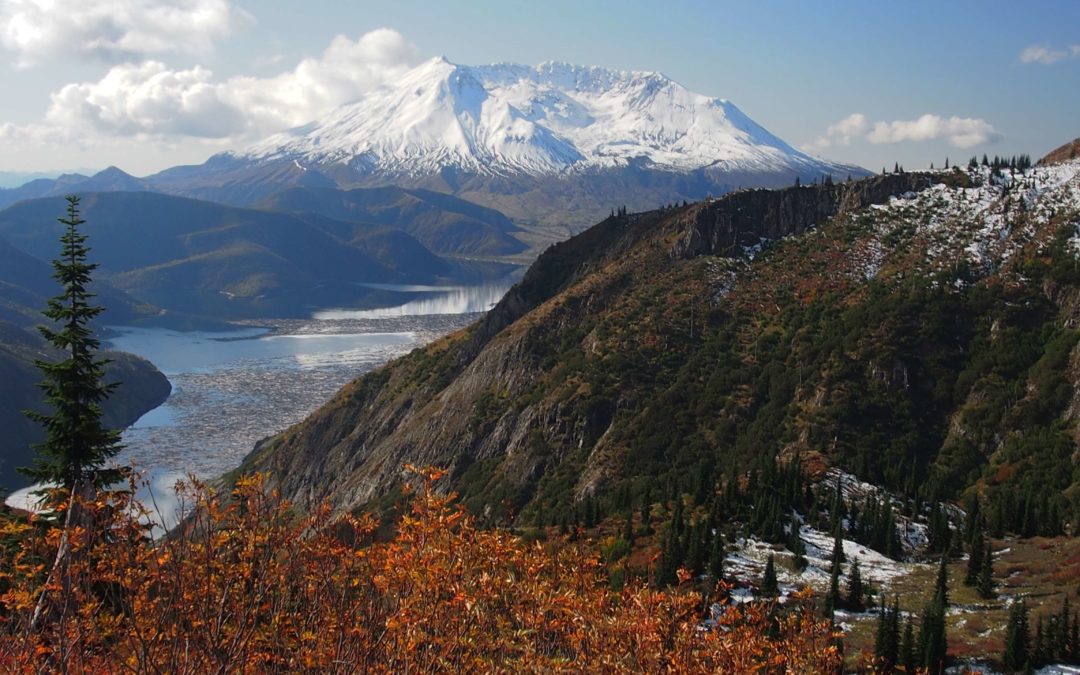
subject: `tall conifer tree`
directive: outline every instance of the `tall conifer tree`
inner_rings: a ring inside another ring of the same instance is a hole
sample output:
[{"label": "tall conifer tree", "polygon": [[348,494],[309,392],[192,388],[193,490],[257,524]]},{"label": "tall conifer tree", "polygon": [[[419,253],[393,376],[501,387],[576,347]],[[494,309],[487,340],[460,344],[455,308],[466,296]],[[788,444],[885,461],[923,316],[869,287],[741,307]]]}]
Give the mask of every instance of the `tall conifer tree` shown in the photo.
[{"label": "tall conifer tree", "polygon": [[91,302],[95,295],[89,291],[91,275],[98,265],[87,262],[86,236],[78,230],[86,221],[79,216],[79,197],[68,196],[66,216],[57,220],[67,228],[61,238],[61,255],[53,261],[54,277],[61,285],[63,292],[49,300],[44,314],[52,323],[38,328],[42,335],[67,358],[55,363],[38,360],[36,364],[46,378],[40,385],[51,410],[46,413],[30,411],[25,414],[44,425],[46,440],[35,446],[38,456],[33,467],[22,470],[36,481],[58,484],[68,493],[84,482],[100,488],[123,478],[121,472],[104,468],[105,462],[120,450],[119,432],[103,427],[101,404],[118,384],[103,384],[104,367],[109,361],[98,356],[99,342],[92,334],[91,321],[104,310]]}]

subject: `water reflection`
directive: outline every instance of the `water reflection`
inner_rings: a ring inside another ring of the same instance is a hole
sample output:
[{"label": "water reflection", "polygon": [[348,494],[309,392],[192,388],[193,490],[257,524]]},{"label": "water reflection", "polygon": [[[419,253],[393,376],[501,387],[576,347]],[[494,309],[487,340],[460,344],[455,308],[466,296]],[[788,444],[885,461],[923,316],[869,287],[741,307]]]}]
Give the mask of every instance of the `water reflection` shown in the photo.
[{"label": "water reflection", "polygon": [[335,309],[316,312],[312,317],[317,320],[336,320],[381,319],[408,316],[420,316],[458,314],[468,314],[488,311],[503,297],[512,284],[508,281],[503,283],[468,287],[398,286],[386,284],[370,284],[369,287],[402,292],[413,292],[424,295],[399,306],[364,310]]},{"label": "water reflection", "polygon": [[417,336],[411,332],[330,332],[299,334],[271,334],[270,329],[247,329],[225,332],[184,332],[157,328],[111,327],[116,335],[108,341],[110,348],[139,355],[149,360],[167,376],[188,372],[209,373],[228,368],[244,362],[271,362],[284,359],[301,365],[326,360],[356,362],[373,353],[380,353],[385,347],[413,344]]},{"label": "water reflection", "polygon": [[[144,474],[135,481],[135,499],[145,510],[145,517],[141,518],[142,522],[151,526],[150,536],[156,539],[181,522],[190,507],[184,501],[184,496],[175,489],[180,482],[190,485],[190,477],[174,472],[158,470]],[[5,501],[8,506],[34,513],[40,512],[43,507],[42,498],[35,493],[46,485],[33,485],[16,491],[9,495]],[[126,484],[116,485],[117,489],[127,489]],[[120,468],[128,468],[121,465],[114,465]]]}]

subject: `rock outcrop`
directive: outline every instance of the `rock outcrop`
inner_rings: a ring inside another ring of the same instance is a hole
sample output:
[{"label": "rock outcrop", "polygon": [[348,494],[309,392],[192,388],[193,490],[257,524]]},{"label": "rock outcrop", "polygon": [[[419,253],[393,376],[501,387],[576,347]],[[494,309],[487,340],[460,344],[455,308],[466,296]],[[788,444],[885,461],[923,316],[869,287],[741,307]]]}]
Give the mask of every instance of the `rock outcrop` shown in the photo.
[{"label": "rock outcrop", "polygon": [[843,212],[849,212],[885,202],[892,196],[921,190],[944,180],[943,174],[904,173],[878,176],[854,182],[794,187],[781,190],[748,190],[735,193],[721,199],[704,203],[687,213],[686,231],[672,249],[673,256],[685,258],[706,254],[731,256],[741,254],[740,247],[749,248],[761,242],[799,234]]}]

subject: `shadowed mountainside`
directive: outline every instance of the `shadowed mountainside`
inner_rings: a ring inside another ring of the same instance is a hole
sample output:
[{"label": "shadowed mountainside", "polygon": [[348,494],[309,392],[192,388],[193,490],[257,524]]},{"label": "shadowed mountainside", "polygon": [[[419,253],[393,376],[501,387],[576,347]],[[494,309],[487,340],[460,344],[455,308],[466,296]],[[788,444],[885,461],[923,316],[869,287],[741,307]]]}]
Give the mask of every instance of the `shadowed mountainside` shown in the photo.
[{"label": "shadowed mountainside", "polygon": [[[354,306],[364,301],[360,283],[432,283],[473,281],[506,272],[508,266],[451,261],[435,255],[404,231],[386,224],[339,221],[312,213],[299,214],[238,208],[149,192],[108,192],[85,195],[83,203],[87,234],[91,237],[103,280],[141,300],[171,311],[222,318],[282,316],[303,318],[316,308]],[[54,216],[63,200],[56,197],[21,202],[0,213],[0,234],[24,252],[43,260],[52,254],[59,231]],[[428,208],[430,220],[438,220],[437,207]],[[384,222],[394,222],[394,216],[386,215]]]}]

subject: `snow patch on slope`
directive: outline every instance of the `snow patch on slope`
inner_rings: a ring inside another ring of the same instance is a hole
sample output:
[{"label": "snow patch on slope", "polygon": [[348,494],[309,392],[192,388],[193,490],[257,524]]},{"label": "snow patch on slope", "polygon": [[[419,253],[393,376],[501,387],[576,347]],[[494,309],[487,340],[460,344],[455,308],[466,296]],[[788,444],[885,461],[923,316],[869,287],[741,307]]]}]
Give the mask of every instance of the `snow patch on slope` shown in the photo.
[{"label": "snow patch on slope", "polygon": [[[1043,245],[1048,234],[1046,226],[1052,218],[1064,215],[1080,223],[1080,160],[1055,165],[1034,167],[1022,172],[1005,170],[999,176],[983,165],[968,171],[971,187],[950,187],[942,182],[918,193],[894,197],[886,204],[872,206],[879,241],[901,231],[925,241],[927,261],[939,268],[953,265],[961,258],[983,272],[992,272],[1030,244]],[[1070,246],[1080,254],[1080,233],[1070,239]]]}]

